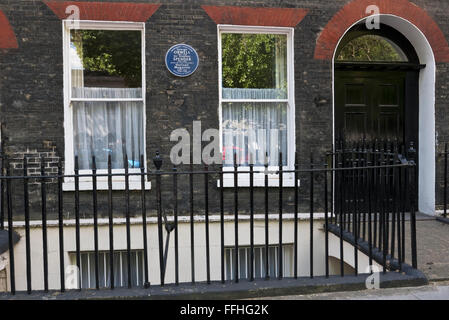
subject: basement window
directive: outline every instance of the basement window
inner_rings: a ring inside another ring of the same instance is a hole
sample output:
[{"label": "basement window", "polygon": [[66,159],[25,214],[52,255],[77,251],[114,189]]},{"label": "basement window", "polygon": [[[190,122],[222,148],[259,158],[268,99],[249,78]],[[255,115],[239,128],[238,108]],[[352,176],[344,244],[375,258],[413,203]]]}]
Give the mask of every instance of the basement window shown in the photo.
[{"label": "basement window", "polygon": [[[96,286],[95,259],[95,252],[81,252],[80,257],[80,267],[79,274],[82,289],[94,289]],[[115,251],[113,255],[114,279],[114,287],[126,287],[128,284],[128,270],[127,251]],[[132,250],[130,262],[131,268],[131,280],[132,286],[144,286],[144,254],[143,250]],[[110,287],[111,282],[110,271],[110,255],[109,251],[100,251],[98,260],[99,280],[99,284],[100,288],[105,288]],[[70,253],[70,260],[72,265],[76,265],[76,253]]]},{"label": "basement window", "polygon": [[[254,278],[258,279],[265,278],[266,272],[266,253],[265,246],[254,246]],[[241,247],[239,250],[239,279],[249,279],[251,267],[250,260],[250,247]],[[268,260],[269,266],[268,273],[271,279],[279,276],[279,266],[278,262],[279,256],[279,246],[268,246]],[[293,245],[283,245],[282,253],[283,257],[283,277],[293,277]],[[225,274],[226,280],[235,280],[235,248],[225,248]]]}]

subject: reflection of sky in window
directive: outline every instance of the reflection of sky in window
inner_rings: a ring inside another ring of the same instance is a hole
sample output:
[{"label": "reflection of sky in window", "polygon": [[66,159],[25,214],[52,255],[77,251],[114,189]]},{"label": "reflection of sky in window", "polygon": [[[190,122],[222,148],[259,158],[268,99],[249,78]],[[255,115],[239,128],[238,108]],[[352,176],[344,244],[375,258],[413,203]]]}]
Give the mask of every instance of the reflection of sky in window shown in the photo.
[{"label": "reflection of sky in window", "polygon": [[77,52],[77,49],[74,43],[72,41],[70,44],[70,57],[71,69],[74,70],[84,70],[82,62]]}]

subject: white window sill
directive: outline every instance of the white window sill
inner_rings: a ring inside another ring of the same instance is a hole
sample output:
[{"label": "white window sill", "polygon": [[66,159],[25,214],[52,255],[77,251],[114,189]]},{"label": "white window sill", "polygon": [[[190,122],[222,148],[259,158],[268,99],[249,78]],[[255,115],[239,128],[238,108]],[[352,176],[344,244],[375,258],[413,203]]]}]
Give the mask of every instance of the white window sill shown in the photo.
[{"label": "white window sill", "polygon": [[[250,180],[248,179],[243,178],[239,178],[237,182],[238,182],[238,186],[236,187],[250,187]],[[294,179],[284,179],[282,185],[284,187],[291,188],[295,187],[295,184]],[[279,187],[279,179],[268,178],[268,187],[274,188],[275,187]],[[223,179],[223,187],[226,188],[231,188],[235,187],[234,184],[234,180],[232,179]],[[253,182],[253,187],[265,187],[265,180],[263,179],[254,179]],[[220,188],[220,180],[217,180],[217,187]],[[300,180],[298,180],[298,188],[300,185]]]},{"label": "white window sill", "polygon": [[[93,189],[92,181],[79,181],[79,191],[92,191]],[[125,180],[112,180],[112,190],[125,190]],[[129,190],[141,190],[141,180],[129,180]],[[75,191],[75,185],[74,181],[63,182],[63,191]],[[97,181],[97,190],[107,190],[109,189],[108,185],[108,181]],[[145,180],[144,186],[146,190],[151,190],[151,182]]]},{"label": "white window sill", "polygon": [[[250,187],[250,180],[249,167],[238,167],[237,174],[237,187]],[[252,169],[254,170],[253,179],[253,187],[265,187],[265,167],[260,167],[256,166]],[[268,187],[278,188],[280,184],[279,177],[279,167],[275,166],[270,166],[268,169]],[[224,188],[234,188],[234,167],[223,167],[223,180]],[[283,180],[282,187],[292,188],[295,187],[295,174],[292,172],[283,172]],[[288,171],[292,169],[284,165],[283,170]],[[220,188],[220,180],[217,180],[217,187]],[[300,181],[298,178],[298,188],[300,185]]]}]

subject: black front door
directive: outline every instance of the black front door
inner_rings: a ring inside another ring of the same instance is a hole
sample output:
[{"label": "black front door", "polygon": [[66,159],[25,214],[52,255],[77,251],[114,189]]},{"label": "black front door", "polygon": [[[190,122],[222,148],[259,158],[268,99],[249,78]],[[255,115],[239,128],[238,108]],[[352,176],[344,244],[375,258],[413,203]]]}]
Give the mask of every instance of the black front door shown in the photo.
[{"label": "black front door", "polygon": [[336,139],[345,139],[345,142],[358,142],[363,140],[398,141],[401,145],[405,140],[405,94],[406,72],[356,71],[336,71],[335,82],[335,119]]},{"label": "black front door", "polygon": [[[354,159],[365,161],[351,151],[351,146],[364,140],[370,143],[378,141],[378,146],[386,146],[381,142],[397,142],[401,152],[402,147],[407,148],[412,141],[415,148],[418,149],[418,109],[419,105],[418,86],[418,78],[419,72],[413,71],[361,71],[335,70],[335,137],[337,150],[342,146],[346,146],[344,151],[338,159],[338,165],[347,166],[354,166]],[[352,179],[343,173],[343,177],[338,174],[336,182],[339,186],[339,179],[343,179],[344,185],[354,185]],[[390,155],[386,163],[392,163],[398,160]],[[337,198],[341,196],[340,192],[337,188],[336,194]],[[339,145],[342,140],[343,145]]]}]

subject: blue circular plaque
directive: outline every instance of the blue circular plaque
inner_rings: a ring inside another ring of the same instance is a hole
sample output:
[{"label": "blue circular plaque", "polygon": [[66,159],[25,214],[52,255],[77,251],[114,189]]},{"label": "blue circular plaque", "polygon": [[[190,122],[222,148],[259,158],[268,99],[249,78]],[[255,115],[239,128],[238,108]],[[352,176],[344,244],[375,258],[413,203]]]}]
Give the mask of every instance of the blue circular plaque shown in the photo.
[{"label": "blue circular plaque", "polygon": [[199,63],[199,58],[197,53],[194,48],[188,45],[184,44],[178,44],[173,46],[167,51],[165,60],[168,70],[174,75],[180,77],[185,77],[189,76],[195,72],[198,67]]}]

